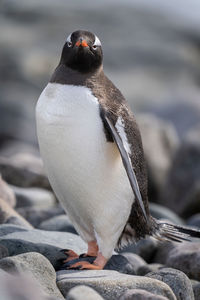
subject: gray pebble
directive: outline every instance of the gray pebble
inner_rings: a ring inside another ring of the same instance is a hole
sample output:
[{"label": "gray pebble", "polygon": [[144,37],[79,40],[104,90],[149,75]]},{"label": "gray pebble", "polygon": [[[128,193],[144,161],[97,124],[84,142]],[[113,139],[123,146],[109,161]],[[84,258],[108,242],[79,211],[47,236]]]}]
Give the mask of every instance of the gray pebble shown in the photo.
[{"label": "gray pebble", "polygon": [[61,267],[63,259],[66,259],[66,256],[59,250],[64,249],[71,249],[80,254],[86,252],[86,244],[82,241],[80,237],[74,234],[70,233],[58,232],[38,230],[37,229],[29,230],[24,231],[21,227],[5,225],[0,226],[0,244],[7,248],[9,252],[9,255],[16,255],[21,253],[32,252],[38,252],[45,256],[51,262],[55,269],[59,269]]},{"label": "gray pebble", "polygon": [[2,179],[1,174],[0,177],[0,198],[1,198],[8,204],[12,207],[15,207],[16,203],[16,199],[15,195],[13,191],[7,183]]},{"label": "gray pebble", "polygon": [[196,214],[191,216],[187,221],[187,225],[192,226],[198,228],[200,228],[200,213],[198,213]]},{"label": "gray pebble", "polygon": [[77,233],[74,227],[69,219],[69,218],[66,214],[62,214],[62,215],[55,216],[44,221],[39,224],[38,228],[42,229],[43,230],[54,231],[58,231],[69,232],[77,234]]},{"label": "gray pebble", "polygon": [[152,293],[155,294],[164,296],[171,300],[177,300],[174,294],[168,285],[155,279],[147,278],[149,277],[134,276],[120,273],[115,271],[107,270],[87,270],[83,271],[75,270],[70,271],[57,271],[57,284],[64,297],[66,297],[70,289],[75,286],[80,285],[85,285],[89,286],[94,289],[103,297],[108,300],[115,300],[122,296],[127,289],[135,289],[133,288],[143,289]]},{"label": "gray pebble", "polygon": [[128,274],[135,275],[136,273],[133,267],[127,258],[122,255],[113,255],[109,260],[105,266],[104,269],[107,270],[114,270],[123,273]]},{"label": "gray pebble", "polygon": [[[200,142],[194,143],[188,140],[182,143],[177,151],[172,163],[172,167],[168,175],[165,187],[163,191],[163,197],[162,202],[164,206],[167,202],[167,205],[170,209],[181,216],[188,217],[195,213],[199,211],[200,184]],[[197,138],[199,139],[199,134]]]},{"label": "gray pebble", "polygon": [[0,172],[5,181],[10,184],[17,186],[26,187],[39,187],[48,189],[52,190],[51,189],[49,182],[47,178],[44,174],[43,167],[41,159],[29,153],[21,153],[8,158],[4,157],[0,157]]},{"label": "gray pebble", "polygon": [[0,237],[4,236],[11,233],[18,232],[22,232],[27,231],[29,230],[23,227],[18,225],[8,224],[4,224],[0,226]]},{"label": "gray pebble", "polygon": [[138,255],[143,258],[146,262],[151,263],[154,256],[157,250],[158,246],[158,241],[149,237],[141,240],[140,240],[136,243],[134,243],[128,246],[123,248],[120,252],[120,253],[129,252],[134,253]]},{"label": "gray pebble", "polygon": [[140,266],[137,271],[137,275],[143,276],[147,274],[148,273],[157,271],[162,268],[164,267],[164,265],[156,263],[151,263],[153,264],[148,264]]},{"label": "gray pebble", "polygon": [[200,282],[195,280],[191,280],[192,288],[193,288],[194,298],[195,300],[199,300],[200,298]]},{"label": "gray pebble", "polygon": [[148,273],[146,276],[152,278],[157,279],[165,283],[170,286],[177,298],[177,300],[194,300],[194,296],[191,283],[188,277],[182,272],[178,270],[171,268],[163,268],[155,272]]},{"label": "gray pebble", "polygon": [[128,290],[121,296],[119,300],[167,300],[168,298],[164,296],[154,294],[144,290],[140,289],[132,289]]},{"label": "gray pebble", "polygon": [[153,262],[163,264],[165,264],[168,258],[169,254],[170,251],[176,247],[176,243],[171,242],[167,241],[165,242],[159,242],[158,244],[158,248],[156,252],[154,257],[153,258]]},{"label": "gray pebble", "polygon": [[79,285],[72,288],[67,295],[66,300],[84,300],[82,299],[91,300],[103,300],[103,299],[95,290],[88,286],[80,285]]},{"label": "gray pebble", "polygon": [[151,183],[152,187],[156,192],[156,194],[159,194],[162,187],[166,180],[167,175],[171,165],[172,158],[179,144],[179,139],[176,131],[172,123],[161,119],[154,115],[149,113],[140,114],[138,119],[142,137],[143,141],[144,151],[146,157],[148,169],[149,173],[151,177]]},{"label": "gray pebble", "polygon": [[45,189],[34,187],[24,188],[26,187],[19,187],[11,185],[10,186],[14,192],[17,200],[16,206],[17,208],[24,207],[28,207],[37,206],[41,207],[52,206],[56,204],[56,200],[54,195],[52,192]]},{"label": "gray pebble", "polygon": [[32,276],[30,276],[30,272],[26,274],[26,272],[22,274],[12,275],[0,269],[0,287],[1,295],[0,293],[1,300],[36,300],[34,299],[41,300],[61,300],[63,299],[62,295],[61,297],[56,297],[47,295],[41,287],[38,281]]},{"label": "gray pebble", "polygon": [[133,270],[133,273],[128,272],[130,273],[127,274],[136,274],[140,275],[138,273],[138,269],[141,267],[148,265],[147,264],[144,259],[143,259],[138,255],[133,253],[127,252],[122,253],[122,255],[127,259]]},{"label": "gray pebble", "polygon": [[154,203],[150,203],[149,206],[151,215],[155,218],[158,219],[163,219],[168,220],[175,224],[183,225],[184,223],[183,219],[182,219],[176,214],[173,211],[166,207],[162,205]]},{"label": "gray pebble", "polygon": [[58,205],[54,206],[46,207],[40,208],[42,207],[27,207],[19,208],[18,207],[17,212],[21,215],[31,224],[35,227],[37,228],[41,222],[42,222],[50,218],[58,215],[63,214],[63,209]]},{"label": "gray pebble", "polygon": [[1,244],[0,245],[0,259],[4,258],[5,257],[9,256],[9,254],[8,249]]},{"label": "gray pebble", "polygon": [[4,199],[0,198],[0,224],[5,224],[3,223],[19,225],[24,227],[30,229],[32,228],[31,224],[30,224],[11,207]]},{"label": "gray pebble", "polygon": [[184,242],[184,243],[179,244],[173,249],[168,253],[168,257],[166,261],[166,265],[169,267],[175,268],[180,270],[186,274],[189,278],[199,280],[200,276],[200,244],[199,242],[195,243]]},{"label": "gray pebble", "polygon": [[63,298],[61,294],[56,285],[56,275],[54,269],[50,263],[45,257],[38,253],[30,252],[31,253],[26,253],[15,256],[4,258],[0,260],[0,268],[9,273],[23,275],[24,273],[28,273],[36,279],[42,289],[46,294],[60,298]]}]

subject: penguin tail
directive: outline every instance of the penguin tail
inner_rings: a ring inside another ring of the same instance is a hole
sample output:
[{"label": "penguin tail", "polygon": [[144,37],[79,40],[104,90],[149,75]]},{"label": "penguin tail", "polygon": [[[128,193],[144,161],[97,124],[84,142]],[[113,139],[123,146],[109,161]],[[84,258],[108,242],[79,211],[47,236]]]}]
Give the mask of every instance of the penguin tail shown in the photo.
[{"label": "penguin tail", "polygon": [[158,220],[154,220],[156,221],[156,229],[153,234],[153,237],[161,241],[167,240],[170,241],[180,242],[187,241],[192,241],[193,238],[200,238],[200,230],[192,229],[173,224]]}]

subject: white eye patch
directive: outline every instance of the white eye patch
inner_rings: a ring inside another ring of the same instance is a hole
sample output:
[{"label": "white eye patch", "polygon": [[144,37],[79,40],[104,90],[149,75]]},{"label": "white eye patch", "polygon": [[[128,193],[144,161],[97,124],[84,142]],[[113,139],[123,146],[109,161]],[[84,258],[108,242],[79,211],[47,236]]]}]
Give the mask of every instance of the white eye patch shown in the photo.
[{"label": "white eye patch", "polygon": [[67,40],[66,41],[70,43],[71,41],[71,35],[73,34],[70,34],[67,38]]},{"label": "white eye patch", "polygon": [[101,43],[98,37],[95,35],[95,40],[93,46],[101,46]]}]

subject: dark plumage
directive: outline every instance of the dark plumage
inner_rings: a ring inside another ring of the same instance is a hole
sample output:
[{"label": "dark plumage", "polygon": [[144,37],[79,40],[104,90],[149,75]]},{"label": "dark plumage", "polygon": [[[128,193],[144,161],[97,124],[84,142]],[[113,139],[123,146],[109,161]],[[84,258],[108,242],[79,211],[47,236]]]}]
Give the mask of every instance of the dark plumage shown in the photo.
[{"label": "dark plumage", "polygon": [[[94,34],[87,31],[80,30],[71,34],[68,38],[63,48],[60,62],[52,76],[50,82],[68,86],[87,87],[98,101],[99,107],[99,115],[102,121],[105,136],[107,143],[116,143],[133,192],[133,199],[135,197],[127,219],[115,245],[117,247],[144,237],[147,235],[151,235],[159,239],[166,239],[178,241],[189,239],[189,236],[200,237],[200,232],[165,223],[162,223],[152,218],[149,212],[148,202],[147,179],[147,173],[140,133],[135,119],[126,101],[121,93],[106,76],[103,71],[102,63],[103,55],[100,42]],[[94,252],[98,255],[91,268],[102,268],[106,262],[100,252]],[[119,131],[117,124],[119,120],[123,121],[122,125],[123,135]],[[89,264],[84,265],[81,262],[82,268],[90,268]],[[99,246],[95,240],[96,245],[92,249]],[[127,143],[130,149],[126,149]],[[74,258],[74,254],[68,257]],[[117,217],[120,218],[120,211]],[[91,251],[87,250],[90,256]]]}]

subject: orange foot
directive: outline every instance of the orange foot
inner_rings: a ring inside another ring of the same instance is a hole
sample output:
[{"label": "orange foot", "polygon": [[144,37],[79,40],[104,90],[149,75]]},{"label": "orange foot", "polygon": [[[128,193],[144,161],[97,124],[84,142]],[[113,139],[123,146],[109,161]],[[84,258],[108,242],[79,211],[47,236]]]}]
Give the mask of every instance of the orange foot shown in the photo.
[{"label": "orange foot", "polygon": [[88,243],[88,249],[87,253],[86,253],[79,255],[72,250],[66,249],[61,250],[67,257],[64,261],[63,259],[63,263],[67,263],[72,260],[79,258],[96,257],[98,253],[98,246],[96,242],[97,241],[91,241],[89,242]]},{"label": "orange foot", "polygon": [[68,269],[83,270],[99,270],[103,269],[103,267],[98,265],[92,264],[88,263],[90,262],[84,261],[80,261],[82,262],[78,262],[74,264],[67,268]]},{"label": "orange foot", "polygon": [[79,258],[79,255],[75,252],[72,250],[65,249],[61,251],[68,257],[64,260],[63,259],[63,263],[66,263],[72,260]]},{"label": "orange foot", "polygon": [[85,270],[83,269],[92,270],[102,270],[107,262],[108,259],[107,259],[99,252],[97,256],[97,257],[92,264],[87,261],[81,261],[74,263],[68,267],[66,268],[69,269],[74,269]]}]

